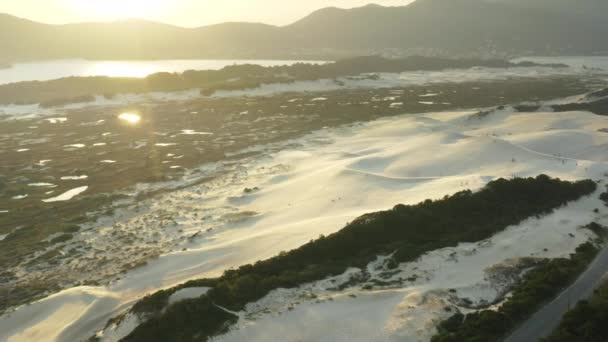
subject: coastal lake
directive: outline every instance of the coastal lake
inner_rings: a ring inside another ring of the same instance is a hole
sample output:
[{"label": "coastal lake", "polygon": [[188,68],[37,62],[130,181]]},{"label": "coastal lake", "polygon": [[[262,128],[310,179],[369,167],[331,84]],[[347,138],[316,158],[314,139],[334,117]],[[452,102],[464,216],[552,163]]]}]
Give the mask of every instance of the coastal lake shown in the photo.
[{"label": "coastal lake", "polygon": [[325,63],[320,61],[282,60],[164,60],[142,61],[98,61],[74,59],[75,60],[55,60],[20,63],[13,64],[10,68],[0,69],[0,84],[28,81],[42,81],[74,76],[99,76],[122,77],[133,77],[142,78],[157,72],[182,72],[188,70],[218,70],[231,65],[254,64],[264,66],[289,65],[301,62],[308,63]]}]

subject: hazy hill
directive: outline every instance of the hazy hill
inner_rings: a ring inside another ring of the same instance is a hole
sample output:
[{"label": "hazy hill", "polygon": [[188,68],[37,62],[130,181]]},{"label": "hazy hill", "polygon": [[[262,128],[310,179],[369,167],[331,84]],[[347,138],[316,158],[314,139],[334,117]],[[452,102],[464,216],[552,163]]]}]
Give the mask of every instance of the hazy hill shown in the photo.
[{"label": "hazy hill", "polygon": [[330,57],[378,52],[475,55],[480,54],[588,54],[608,51],[608,25],[602,15],[608,11],[608,0],[419,0],[407,6],[387,7],[372,5],[348,10],[333,8],[322,9],[290,25],[282,27],[248,23],[230,23],[189,29],[140,20],[130,20],[107,23],[89,23],[62,25],[48,25],[0,14],[0,38],[3,48],[0,52],[0,60],[46,59],[53,58],[128,59],[181,58],[292,58]]},{"label": "hazy hill", "polygon": [[608,11],[608,1],[602,0],[484,0],[491,3],[500,3],[507,4],[523,8],[547,9],[567,13],[581,15],[587,15],[597,17],[605,16],[606,11]]},{"label": "hazy hill", "polygon": [[[467,0],[418,0],[410,5],[402,7],[383,7],[373,5],[350,10],[342,10],[333,8],[320,10],[286,28],[296,37],[304,42],[305,46],[328,47],[348,49],[381,48],[419,48],[448,53],[464,53],[475,50],[481,53],[493,51],[516,54],[525,53],[591,53],[607,49],[608,43],[601,38],[608,32],[608,24],[603,20],[576,12],[570,12],[545,4],[543,0],[524,6],[515,1]],[[594,7],[595,0],[577,1],[577,9]]]}]

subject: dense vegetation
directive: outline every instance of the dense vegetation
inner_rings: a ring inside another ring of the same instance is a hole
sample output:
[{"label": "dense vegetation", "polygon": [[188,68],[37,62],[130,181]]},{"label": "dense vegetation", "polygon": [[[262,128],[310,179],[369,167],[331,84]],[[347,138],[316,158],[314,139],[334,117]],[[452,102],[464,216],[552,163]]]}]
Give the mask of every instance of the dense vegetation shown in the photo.
[{"label": "dense vegetation", "polygon": [[544,341],[547,342],[603,342],[608,340],[608,281],[598,289],[590,300],[584,300],[578,303],[575,308],[566,314],[559,326],[551,336]]},{"label": "dense vegetation", "polygon": [[[580,111],[588,111],[600,115],[608,115],[608,88],[604,88],[590,93],[586,95],[586,101],[552,105],[550,107],[553,111],[557,112]],[[542,106],[538,104],[521,104],[514,106],[514,109],[520,112],[533,112],[541,110]]]},{"label": "dense vegetation", "polygon": [[553,298],[579,275],[595,257],[598,252],[598,248],[593,243],[589,242],[578,247],[575,253],[568,259],[551,259],[543,260],[539,266],[525,274],[523,281],[515,288],[510,298],[497,310],[484,310],[465,315],[458,313],[439,325],[439,333],[432,338],[432,342],[447,342],[480,341],[486,342],[501,341],[507,336],[510,331],[536,311],[541,304]]},{"label": "dense vegetation", "polygon": [[[575,200],[594,191],[597,185],[592,181],[565,182],[542,175],[535,178],[506,180],[500,179],[492,182],[478,192],[464,191],[435,201],[429,200],[416,205],[397,205],[391,210],[363,215],[338,232],[326,237],[322,236],[299,248],[267,260],[226,271],[219,279],[200,281],[213,286],[206,296],[178,303],[165,310],[169,297],[176,289],[162,291],[144,299],[134,307],[133,311],[148,319],[127,337],[124,341],[203,341],[215,331],[223,329],[228,321],[212,314],[219,306],[236,311],[242,310],[246,304],[258,300],[276,288],[289,288],[342,273],[349,267],[363,267],[380,255],[393,254],[393,263],[412,261],[426,252],[464,242],[474,242],[488,238],[510,225],[515,224],[531,216],[546,214],[570,201]],[[205,317],[205,327],[191,317]]]},{"label": "dense vegetation", "polygon": [[605,192],[600,195],[600,199],[603,201],[606,206],[608,206],[608,191]]},{"label": "dense vegetation", "polygon": [[560,105],[553,105],[552,109],[557,112],[578,111],[588,111],[600,115],[608,115],[608,97],[600,99],[591,102],[575,103],[566,104]]},{"label": "dense vegetation", "polygon": [[188,71],[181,73],[157,73],[142,79],[132,78],[86,77],[72,77],[42,82],[36,81],[15,83],[0,86],[0,104],[27,104],[40,103],[48,107],[74,103],[91,101],[94,95],[110,97],[118,93],[139,93],[159,91],[175,91],[200,88],[203,95],[210,95],[219,90],[236,90],[254,88],[266,83],[283,83],[304,80],[330,79],[367,73],[390,72],[400,72],[416,70],[439,70],[449,68],[470,68],[476,66],[495,68],[502,68],[518,66],[534,66],[534,63],[524,62],[515,64],[507,61],[499,60],[467,59],[455,59],[428,57],[411,57],[403,59],[387,59],[380,57],[359,57],[321,65],[300,63],[289,66],[280,66],[264,67],[257,65],[236,65],[226,67],[220,70]]}]

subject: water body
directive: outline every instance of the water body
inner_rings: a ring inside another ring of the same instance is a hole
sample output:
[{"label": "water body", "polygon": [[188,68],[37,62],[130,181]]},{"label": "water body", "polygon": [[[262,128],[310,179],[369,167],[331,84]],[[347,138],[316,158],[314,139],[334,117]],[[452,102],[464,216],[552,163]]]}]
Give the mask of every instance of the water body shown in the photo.
[{"label": "water body", "polygon": [[317,61],[275,60],[167,60],[145,61],[94,61],[78,60],[54,60],[13,64],[11,68],[5,69],[0,69],[0,84],[4,84],[25,81],[40,81],[49,80],[72,76],[94,76],[131,77],[142,78],[157,72],[182,72],[188,70],[218,70],[229,65],[255,64],[264,66],[291,65],[299,62],[314,63],[324,63]]},{"label": "water body", "polygon": [[84,192],[88,189],[88,186],[85,186],[77,188],[68,191],[56,197],[44,200],[43,201],[43,202],[48,203],[66,201],[70,200],[76,196]]}]

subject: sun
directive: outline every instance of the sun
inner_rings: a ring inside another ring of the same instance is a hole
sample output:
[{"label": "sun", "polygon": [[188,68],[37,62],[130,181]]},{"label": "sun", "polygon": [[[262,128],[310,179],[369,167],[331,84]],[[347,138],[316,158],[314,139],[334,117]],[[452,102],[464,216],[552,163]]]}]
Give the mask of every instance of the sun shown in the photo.
[{"label": "sun", "polygon": [[70,0],[70,6],[78,13],[85,17],[93,17],[106,20],[111,20],[133,18],[138,18],[162,14],[171,4],[171,0]]}]

